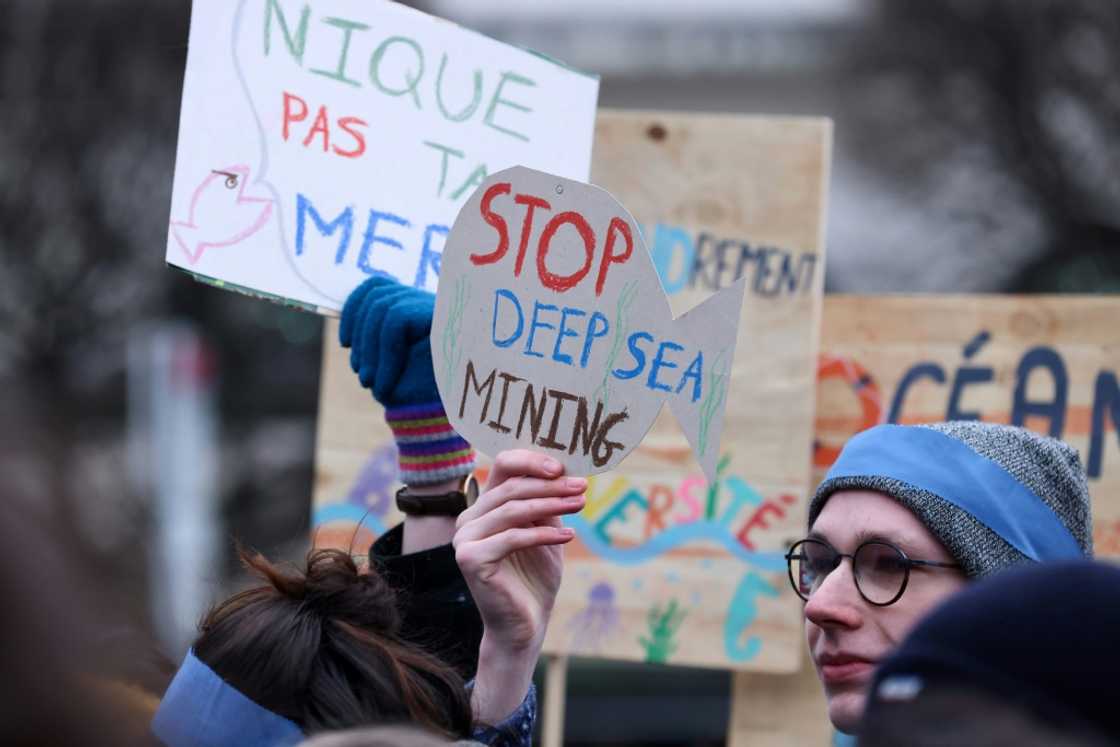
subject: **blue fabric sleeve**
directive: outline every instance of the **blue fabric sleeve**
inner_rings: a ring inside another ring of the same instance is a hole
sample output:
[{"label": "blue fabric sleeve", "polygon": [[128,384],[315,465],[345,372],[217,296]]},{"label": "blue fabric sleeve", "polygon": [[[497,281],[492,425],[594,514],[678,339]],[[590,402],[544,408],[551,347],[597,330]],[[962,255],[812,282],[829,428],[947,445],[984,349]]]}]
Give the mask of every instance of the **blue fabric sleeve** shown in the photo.
[{"label": "blue fabric sleeve", "polygon": [[476,727],[472,735],[473,739],[482,744],[497,747],[531,747],[537,709],[535,685],[531,683],[527,693],[521,704],[512,714],[499,724]]}]

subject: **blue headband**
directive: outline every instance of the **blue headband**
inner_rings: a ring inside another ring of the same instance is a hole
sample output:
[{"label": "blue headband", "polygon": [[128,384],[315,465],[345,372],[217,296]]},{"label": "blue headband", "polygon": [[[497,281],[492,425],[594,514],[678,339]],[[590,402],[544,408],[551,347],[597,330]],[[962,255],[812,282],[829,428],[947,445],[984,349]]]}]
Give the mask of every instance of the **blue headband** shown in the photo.
[{"label": "blue headband", "polygon": [[929,492],[971,515],[1027,558],[1043,561],[1083,557],[1083,552],[1069,530],[1043,500],[998,464],[976,452],[963,442],[930,428],[889,425],[880,425],[857,434],[847,443],[825,479],[856,477],[888,477]]},{"label": "blue headband", "polygon": [[152,733],[168,747],[215,747],[228,746],[260,747],[297,744],[305,736],[295,723],[261,706],[227,683],[209,667],[195,656],[192,649],[187,655],[162,700],[152,723]]}]

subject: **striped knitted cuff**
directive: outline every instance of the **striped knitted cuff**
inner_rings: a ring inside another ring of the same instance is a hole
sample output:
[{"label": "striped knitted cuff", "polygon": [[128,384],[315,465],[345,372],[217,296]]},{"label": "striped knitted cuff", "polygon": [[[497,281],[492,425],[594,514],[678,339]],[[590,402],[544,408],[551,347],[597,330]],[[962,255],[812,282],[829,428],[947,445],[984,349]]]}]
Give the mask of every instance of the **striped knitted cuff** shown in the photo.
[{"label": "striped knitted cuff", "polygon": [[421,485],[438,483],[466,475],[473,471],[475,464],[475,454],[473,448],[451,427],[441,402],[387,408],[385,414],[386,420],[393,433],[399,452],[400,478],[407,485]]}]

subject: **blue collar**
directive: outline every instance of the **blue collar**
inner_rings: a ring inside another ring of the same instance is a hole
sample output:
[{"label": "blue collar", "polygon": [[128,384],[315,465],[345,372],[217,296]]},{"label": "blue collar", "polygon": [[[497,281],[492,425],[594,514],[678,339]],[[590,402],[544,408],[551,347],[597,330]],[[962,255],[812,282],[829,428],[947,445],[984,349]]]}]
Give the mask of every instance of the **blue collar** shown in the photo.
[{"label": "blue collar", "polygon": [[972,516],[1025,556],[1038,562],[1083,557],[1083,552],[1069,530],[1042,499],[998,464],[976,452],[963,442],[930,428],[912,426],[880,425],[856,435],[847,443],[825,479],[875,476],[891,478],[934,494]]},{"label": "blue collar", "polygon": [[196,657],[192,651],[188,652],[162,700],[152,723],[152,734],[169,747],[218,747],[231,746],[260,747],[297,744],[305,736],[295,723],[261,706],[227,683],[207,665]]}]

